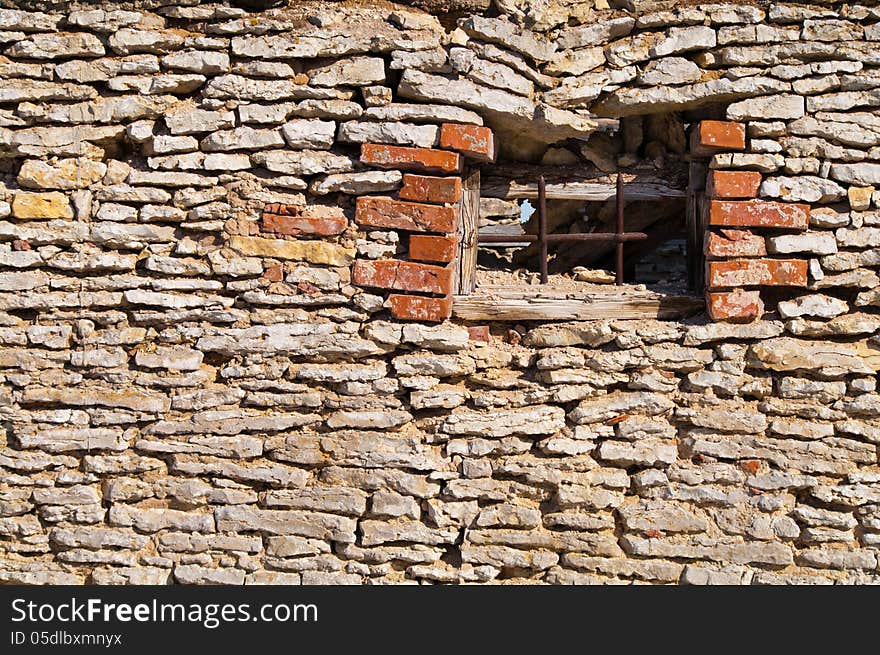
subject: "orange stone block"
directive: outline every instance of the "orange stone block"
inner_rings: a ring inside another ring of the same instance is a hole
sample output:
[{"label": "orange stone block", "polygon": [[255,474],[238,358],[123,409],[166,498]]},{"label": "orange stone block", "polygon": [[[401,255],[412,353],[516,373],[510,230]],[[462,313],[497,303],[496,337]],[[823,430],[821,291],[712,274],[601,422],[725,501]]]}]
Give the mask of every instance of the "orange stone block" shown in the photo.
[{"label": "orange stone block", "polygon": [[494,134],[490,128],[480,126],[445,123],[441,126],[440,147],[459,151],[467,157],[485,162],[494,162],[497,156]]},{"label": "orange stone block", "polygon": [[734,259],[736,260],[716,261],[708,262],[707,287],[712,288],[733,288],[745,286],[806,286],[808,265],[807,260],[785,259]]},{"label": "orange stone block", "polygon": [[718,152],[745,149],[746,127],[744,123],[725,121],[703,120],[691,131],[691,154],[702,156],[710,156]]},{"label": "orange stone block", "polygon": [[767,252],[764,237],[755,234],[747,230],[723,229],[716,233],[712,232],[708,233],[704,250],[707,256],[715,258],[754,257],[766,256]]},{"label": "orange stone block", "polygon": [[441,298],[431,298],[419,296],[413,296],[393,294],[389,298],[389,303],[392,315],[396,318],[402,320],[433,322],[441,322],[452,315],[452,296]]},{"label": "orange stone block", "polygon": [[441,173],[458,173],[461,169],[461,158],[459,154],[435,149],[406,147],[378,144],[363,144],[361,148],[361,162],[377,168],[388,169],[411,170]]},{"label": "orange stone block", "polygon": [[355,218],[358,223],[365,226],[390,228],[422,232],[453,232],[457,229],[458,207],[448,207],[410,202],[398,201],[385,197],[365,196],[358,198]]},{"label": "orange stone block", "polygon": [[448,263],[454,260],[456,255],[458,241],[456,236],[445,236],[411,235],[409,243],[409,256],[411,260]]},{"label": "orange stone block", "polygon": [[358,286],[446,295],[451,293],[453,268],[398,260],[362,260],[355,261],[352,273],[352,282]]},{"label": "orange stone block", "polygon": [[711,170],[707,179],[706,194],[711,198],[756,198],[762,179],[761,173],[754,171],[729,171]]},{"label": "orange stone block", "polygon": [[730,292],[712,292],[707,294],[707,311],[712,321],[721,322],[743,323],[755,321],[763,315],[764,306],[758,291],[747,291],[738,289]]},{"label": "orange stone block", "polygon": [[436,177],[408,174],[403,176],[403,185],[399,194],[401,199],[420,202],[441,203],[456,203],[460,201],[462,194],[461,180],[457,177]]},{"label": "orange stone block", "polygon": [[756,200],[742,201],[712,200],[709,204],[709,226],[715,226],[779,228],[805,230],[809,226],[810,212],[810,205],[762,201]]}]

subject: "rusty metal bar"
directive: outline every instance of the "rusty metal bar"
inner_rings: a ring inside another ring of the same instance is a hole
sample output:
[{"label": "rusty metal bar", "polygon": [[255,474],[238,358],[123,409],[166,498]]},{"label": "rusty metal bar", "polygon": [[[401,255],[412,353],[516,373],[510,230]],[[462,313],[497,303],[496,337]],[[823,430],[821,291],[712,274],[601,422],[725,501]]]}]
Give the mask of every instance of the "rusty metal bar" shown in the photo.
[{"label": "rusty metal bar", "polygon": [[[574,233],[546,234],[547,243],[560,242],[588,241],[605,242],[615,242],[619,240],[624,242],[645,240],[649,238],[648,234],[641,232],[626,232],[621,234],[613,233]],[[479,235],[479,244],[507,243],[526,244],[539,242],[539,236],[531,234],[516,235],[492,234]]]},{"label": "rusty metal bar", "polygon": [[616,225],[618,238],[616,248],[616,262],[615,281],[618,286],[623,284],[623,275],[624,259],[623,242],[620,238],[624,233],[624,203],[623,180],[622,176],[618,172],[616,183]]},{"label": "rusty metal bar", "polygon": [[542,284],[547,284],[549,279],[548,271],[549,263],[548,245],[547,236],[547,219],[546,184],[544,176],[539,177],[538,201],[539,225],[538,240],[540,248],[540,278]]}]

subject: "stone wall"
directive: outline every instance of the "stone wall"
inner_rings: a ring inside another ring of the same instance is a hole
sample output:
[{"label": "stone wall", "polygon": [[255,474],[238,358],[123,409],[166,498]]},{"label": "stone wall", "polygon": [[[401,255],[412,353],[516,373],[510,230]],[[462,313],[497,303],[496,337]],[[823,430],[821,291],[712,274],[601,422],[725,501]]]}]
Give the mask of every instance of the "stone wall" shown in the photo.
[{"label": "stone wall", "polygon": [[[48,3],[0,10],[0,148],[5,200],[0,205],[0,581],[26,583],[375,583],[460,582],[545,583],[863,583],[880,581],[880,397],[877,393],[880,219],[873,187],[880,182],[880,9],[854,4],[691,5],[647,10],[642,4],[494,2],[502,17],[469,16],[448,32],[433,15],[384,3],[303,3],[251,13],[233,5],[147,1],[63,7]],[[704,192],[710,314],[683,321],[625,320],[468,325],[447,317],[461,164],[493,160],[497,144],[503,160],[536,160],[564,148],[581,168],[688,155],[708,166]],[[621,131],[595,137],[606,118],[620,118]]]}]

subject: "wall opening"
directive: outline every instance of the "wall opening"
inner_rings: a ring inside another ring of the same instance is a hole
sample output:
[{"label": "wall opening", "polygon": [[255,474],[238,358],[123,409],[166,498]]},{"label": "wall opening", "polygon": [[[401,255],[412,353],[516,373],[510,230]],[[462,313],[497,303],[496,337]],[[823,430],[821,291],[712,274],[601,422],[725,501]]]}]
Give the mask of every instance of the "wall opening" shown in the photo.
[{"label": "wall opening", "polygon": [[[690,167],[687,154],[687,124],[678,113],[623,118],[615,131],[597,133],[586,142],[565,142],[548,147],[536,162],[513,161],[504,151],[496,162],[483,164],[480,169],[478,237],[474,293],[478,295],[514,295],[528,303],[531,295],[566,299],[604,297],[620,300],[623,312],[641,315],[642,310],[632,310],[633,300],[659,302],[667,297],[692,297],[694,307],[703,303],[691,293],[698,286],[695,274],[702,264],[701,244],[688,239],[688,216],[696,217],[689,195]],[[552,235],[617,234],[616,176],[623,178],[624,232],[636,234],[624,243],[621,270],[623,285],[617,285],[618,254],[615,240],[557,240],[547,245],[547,283],[543,285],[540,273],[543,256],[539,242],[523,243],[523,239],[539,235],[538,180],[543,177],[546,184],[546,232]],[[579,313],[589,318],[587,309]]]}]

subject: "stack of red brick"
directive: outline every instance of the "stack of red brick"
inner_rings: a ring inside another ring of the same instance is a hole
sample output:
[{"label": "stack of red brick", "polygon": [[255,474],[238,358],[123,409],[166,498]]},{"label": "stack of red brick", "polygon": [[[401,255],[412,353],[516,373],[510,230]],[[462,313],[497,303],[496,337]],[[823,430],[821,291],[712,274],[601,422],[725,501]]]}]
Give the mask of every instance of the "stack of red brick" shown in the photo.
[{"label": "stack of red brick", "polygon": [[[767,258],[765,236],[786,231],[805,231],[809,226],[810,210],[808,205],[756,200],[762,179],[761,172],[740,170],[711,170],[707,178],[705,207],[707,231],[705,243],[706,262],[707,311],[714,321],[747,322],[760,318],[764,309],[758,286],[807,286],[808,261],[802,259],[782,258]],[[746,146],[746,126],[742,123],[719,121],[702,121],[693,131],[691,151],[695,156],[709,156],[719,152],[744,150]]]},{"label": "stack of red brick", "polygon": [[375,144],[363,144],[360,162],[376,168],[404,171],[403,185],[397,197],[364,196],[358,199],[355,220],[361,227],[399,230],[409,236],[406,259],[357,260],[353,266],[352,280],[354,284],[367,288],[391,291],[388,300],[392,315],[400,320],[441,321],[451,315],[460,201],[462,194],[462,156],[481,161],[495,161],[494,135],[489,128],[474,125],[442,124],[440,136],[440,149],[417,148]]}]

